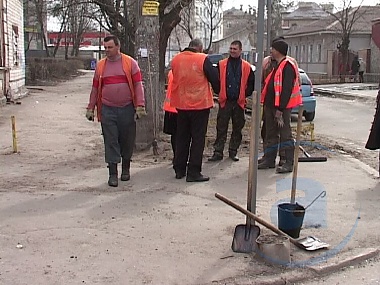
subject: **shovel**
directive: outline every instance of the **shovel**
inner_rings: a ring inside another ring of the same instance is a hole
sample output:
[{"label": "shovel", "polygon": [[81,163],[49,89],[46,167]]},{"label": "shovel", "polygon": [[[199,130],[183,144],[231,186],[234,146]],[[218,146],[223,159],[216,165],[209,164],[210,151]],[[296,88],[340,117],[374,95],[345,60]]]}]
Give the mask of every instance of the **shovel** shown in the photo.
[{"label": "shovel", "polygon": [[[257,183],[253,182],[254,178],[258,179],[257,178],[257,164],[254,168],[254,163],[258,164],[256,157],[254,154],[257,147],[258,137],[259,132],[256,126],[256,120],[259,119],[259,115],[257,112],[253,111],[250,129],[250,142],[249,161],[248,180],[247,203],[247,210],[255,212],[256,204],[256,197]],[[260,233],[260,228],[254,224],[254,219],[252,224],[251,218],[248,215],[246,218],[246,224],[238,225],[235,228],[235,230],[231,248],[234,252],[245,253],[249,253],[254,252],[257,248],[257,244],[256,240]],[[258,103],[257,92],[253,91],[252,110],[257,110],[256,109]],[[256,169],[256,175],[253,173]]]},{"label": "shovel", "polygon": [[290,242],[299,248],[305,250],[309,251],[313,251],[318,249],[330,247],[328,246],[330,245],[321,241],[317,238],[310,236],[297,240],[293,238],[277,228],[273,225],[257,216],[251,212],[243,208],[239,205],[230,200],[226,197],[218,193],[215,193],[215,197],[229,205],[249,217],[272,231],[277,234],[288,237]]}]

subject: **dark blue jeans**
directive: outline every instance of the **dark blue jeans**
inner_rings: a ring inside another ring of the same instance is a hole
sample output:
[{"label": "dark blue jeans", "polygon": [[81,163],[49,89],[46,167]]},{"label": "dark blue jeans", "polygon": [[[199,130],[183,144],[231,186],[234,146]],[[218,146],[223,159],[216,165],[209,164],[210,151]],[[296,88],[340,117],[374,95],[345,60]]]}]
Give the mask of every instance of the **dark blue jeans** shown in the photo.
[{"label": "dark blue jeans", "polygon": [[121,163],[121,157],[126,160],[130,160],[132,156],[136,137],[136,133],[135,110],[133,104],[130,104],[124,107],[113,107],[102,105],[102,114],[101,125],[103,134],[105,149],[105,163]]}]

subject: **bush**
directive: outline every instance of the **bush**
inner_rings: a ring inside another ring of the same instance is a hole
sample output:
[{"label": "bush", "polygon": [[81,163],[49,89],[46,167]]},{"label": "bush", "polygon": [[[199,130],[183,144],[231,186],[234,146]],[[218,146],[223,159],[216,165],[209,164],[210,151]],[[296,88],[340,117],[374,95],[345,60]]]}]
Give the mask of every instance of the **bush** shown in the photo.
[{"label": "bush", "polygon": [[44,82],[55,82],[68,79],[74,75],[78,75],[78,69],[84,69],[84,64],[83,60],[79,59],[70,59],[66,60],[57,58],[27,58],[26,67],[26,84],[29,85],[36,84],[40,84]]}]

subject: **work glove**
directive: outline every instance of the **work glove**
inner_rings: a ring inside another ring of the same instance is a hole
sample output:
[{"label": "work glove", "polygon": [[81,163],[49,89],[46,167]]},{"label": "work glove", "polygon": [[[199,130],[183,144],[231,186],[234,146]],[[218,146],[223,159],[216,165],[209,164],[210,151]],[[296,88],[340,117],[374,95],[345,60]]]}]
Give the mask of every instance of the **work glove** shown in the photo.
[{"label": "work glove", "polygon": [[275,115],[275,119],[279,128],[282,128],[284,125],[283,114],[284,113],[279,110],[276,110]]},{"label": "work glove", "polygon": [[88,109],[87,108],[86,114],[86,118],[90,121],[94,121],[94,110]]},{"label": "work glove", "polygon": [[146,111],[144,106],[139,106],[137,107],[136,108],[136,119],[138,119],[142,118],[142,117],[147,115]]}]

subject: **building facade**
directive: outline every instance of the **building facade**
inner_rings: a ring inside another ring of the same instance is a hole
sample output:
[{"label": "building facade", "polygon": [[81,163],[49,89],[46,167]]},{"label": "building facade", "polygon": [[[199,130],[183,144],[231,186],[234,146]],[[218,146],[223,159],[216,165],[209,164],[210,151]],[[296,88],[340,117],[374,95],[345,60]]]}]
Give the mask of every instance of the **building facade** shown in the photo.
[{"label": "building facade", "polygon": [[[223,36],[223,22],[222,1],[218,0],[195,0],[190,6],[183,9],[181,13],[182,22],[174,28],[169,38],[166,53],[166,65],[168,65],[173,57],[187,46],[192,38],[197,38],[202,40],[205,50],[209,45],[209,43],[222,38]],[[211,29],[212,31],[212,37],[211,34]]]},{"label": "building facade", "polygon": [[25,81],[25,67],[24,44],[23,3],[23,1],[17,0],[0,0],[0,102],[11,101],[20,97],[26,94]]},{"label": "building facade", "polygon": [[[329,15],[328,16],[304,26],[289,30],[284,35],[289,45],[289,54],[297,60],[300,67],[309,73],[315,73],[331,75],[338,75],[341,70],[338,48],[341,43],[342,29],[339,22],[333,16]],[[380,6],[361,6],[356,15],[360,15],[353,25],[352,31],[350,35],[350,45],[349,43],[350,56],[348,63],[352,61],[353,54],[359,55],[368,60],[367,65],[367,72],[373,72],[373,65],[369,63],[371,59],[367,56],[368,52],[371,48],[373,20],[377,18],[380,12]],[[353,15],[352,11],[349,15]]]}]

